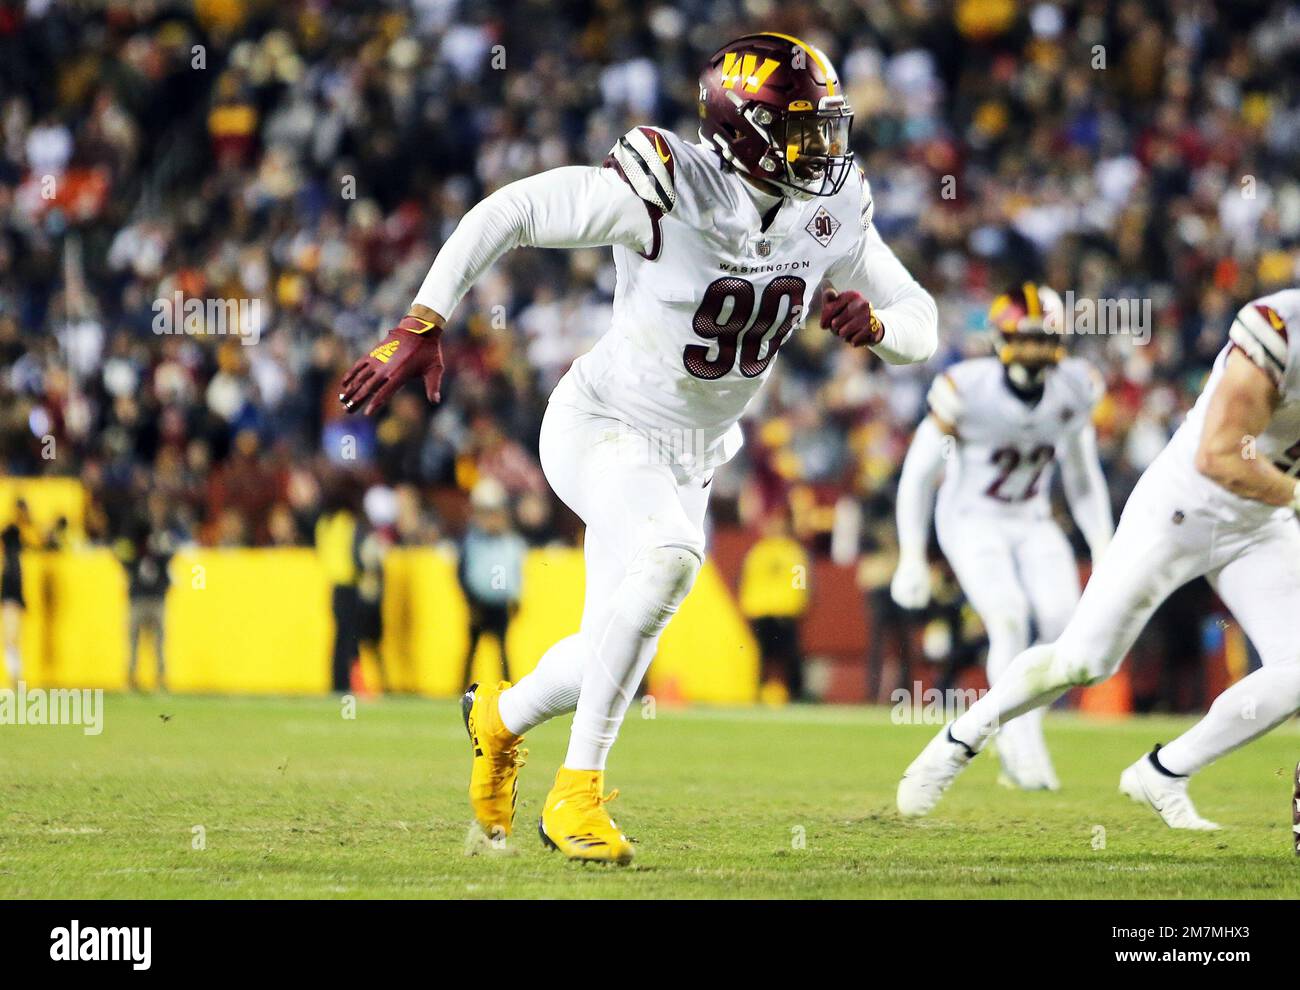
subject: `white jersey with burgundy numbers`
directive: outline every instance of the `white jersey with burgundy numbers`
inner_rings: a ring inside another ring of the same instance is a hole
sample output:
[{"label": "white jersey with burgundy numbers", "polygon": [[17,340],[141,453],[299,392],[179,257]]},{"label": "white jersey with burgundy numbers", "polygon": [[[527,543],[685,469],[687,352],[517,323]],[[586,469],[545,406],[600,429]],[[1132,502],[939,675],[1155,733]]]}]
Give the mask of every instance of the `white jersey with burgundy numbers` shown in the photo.
[{"label": "white jersey with burgundy numbers", "polygon": [[772,369],[781,346],[801,324],[823,279],[839,290],[857,290],[871,302],[886,335],[873,350],[891,364],[923,360],[934,350],[937,333],[935,304],[892,253],[871,224],[872,202],[867,180],[857,169],[834,196],[805,198],[768,196],[722,165],[715,151],[656,128],[637,126],[620,139],[601,168],[563,167],[505,186],[470,212],[439,255],[416,301],[446,316],[478,275],[508,247],[613,245],[617,275],[611,327],[590,352],[578,358],[551,398],[671,439],[674,460],[701,471],[729,459],[740,445],[739,418]]},{"label": "white jersey with burgundy numbers", "polygon": [[[1060,461],[1066,499],[1095,559],[1105,554],[1113,528],[1108,492],[1097,456],[1091,413],[1103,390],[1100,376],[1082,359],[1067,358],[1046,372],[1037,402],[1027,402],[1013,391],[1000,358],[991,357],[958,362],[935,380],[929,394],[930,415],[918,427],[900,476],[897,504],[900,562],[890,593],[905,608],[919,608],[928,600],[929,574],[926,553],[935,484],[942,473],[935,521],[939,543],[968,600],[981,617],[989,639],[987,674],[994,686],[1012,661],[1036,637],[1050,641],[1064,628],[1079,598],[1079,571],[1070,542],[1051,516],[1050,494],[1053,466]],[[1058,787],[1038,715],[1012,720],[998,739],[999,754],[1006,782],[1026,790]]]},{"label": "white jersey with burgundy numbers", "polygon": [[1251,518],[1291,512],[1232,494],[1197,471],[1194,463],[1211,398],[1219,382],[1229,353],[1237,348],[1270,377],[1278,391],[1279,399],[1268,427],[1256,438],[1243,438],[1243,454],[1264,458],[1289,475],[1300,477],[1300,289],[1288,289],[1254,300],[1240,310],[1229,329],[1229,344],[1221,351],[1203,391],[1159,460],[1178,485]]},{"label": "white jersey with burgundy numbers", "polygon": [[[685,456],[709,464],[728,459],[739,445],[738,418],[769,375],[781,346],[800,326],[822,278],[848,285],[869,277],[876,292],[867,296],[883,311],[906,295],[916,296],[916,285],[870,227],[872,201],[866,179],[857,172],[836,196],[801,201],[762,196],[737,175],[720,169],[716,155],[704,145],[687,143],[665,131],[642,126],[622,138],[607,161],[645,203],[653,225],[653,242],[648,252],[620,245],[613,248],[618,274],[611,331],[577,361],[556,399],[569,392],[638,424],[691,433]],[[778,206],[775,215],[763,230],[763,212]]]},{"label": "white jersey with burgundy numbers", "polygon": [[938,502],[939,520],[964,515],[990,514],[1040,519],[1049,518],[1052,471],[1059,451],[1089,425],[1093,408],[1103,393],[1103,382],[1094,368],[1082,358],[1067,358],[1047,375],[1040,401],[1031,405],[1017,396],[1006,381],[1004,366],[995,356],[958,362],[936,378],[927,397],[933,414],[956,431],[955,451],[946,461]]}]

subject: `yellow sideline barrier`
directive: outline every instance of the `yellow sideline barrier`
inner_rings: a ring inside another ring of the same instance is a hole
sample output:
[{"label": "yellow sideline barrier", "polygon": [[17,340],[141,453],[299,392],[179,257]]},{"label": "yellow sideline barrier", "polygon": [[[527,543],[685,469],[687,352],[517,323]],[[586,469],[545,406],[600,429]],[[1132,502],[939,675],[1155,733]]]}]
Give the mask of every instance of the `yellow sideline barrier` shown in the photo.
[{"label": "yellow sideline barrier", "polygon": [[[314,694],[328,692],[333,623],[328,585],[313,550],[210,550],[179,554],[173,561],[173,586],[166,604],[168,687],[176,692]],[[30,687],[125,687],[128,651],[126,577],[110,551],[97,548],[77,551],[24,553],[24,592],[28,606],[22,632],[24,677]],[[384,636],[380,653],[389,688],[432,696],[450,696],[459,692],[468,637],[467,612],[451,556],[434,549],[405,549],[391,553],[385,563]],[[666,633],[650,673],[650,690],[666,699],[745,704],[755,699],[758,681],[757,647],[724,582],[711,564],[706,564],[694,589]],[[577,630],[581,616],[583,569],[582,552],[572,549],[531,550],[525,564],[523,603],[509,633],[510,676],[515,679],[530,671],[550,644]],[[473,671],[482,678],[499,677],[499,651],[486,637],[476,652]],[[140,672],[143,685],[151,686],[155,652],[146,637],[141,646]],[[366,673],[367,684],[378,686],[372,663]]]},{"label": "yellow sideline barrier", "polygon": [[2,477],[0,481],[0,526],[6,525],[16,519],[16,502],[21,499],[27,502],[34,527],[42,537],[50,531],[60,516],[66,517],[71,531],[76,534],[84,529],[85,495],[80,479],[65,477]]}]

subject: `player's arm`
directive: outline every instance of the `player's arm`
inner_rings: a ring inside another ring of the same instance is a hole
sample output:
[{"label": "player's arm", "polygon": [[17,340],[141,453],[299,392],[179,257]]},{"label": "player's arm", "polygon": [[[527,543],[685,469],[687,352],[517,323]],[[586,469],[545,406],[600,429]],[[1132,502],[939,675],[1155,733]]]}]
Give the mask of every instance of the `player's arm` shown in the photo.
[{"label": "player's arm", "polygon": [[623,244],[645,252],[652,249],[656,233],[646,204],[617,172],[607,168],[571,166],[554,169],[504,186],[477,204],[464,217],[439,252],[407,315],[389,335],[344,377],[340,398],[348,412],[363,407],[366,415],[377,411],[405,382],[422,375],[429,401],[439,401],[442,367],[440,336],[446,320],[472,285],[504,254],[515,247],[573,248]]},{"label": "player's arm", "polygon": [[1113,535],[1114,527],[1112,508],[1108,489],[1101,467],[1095,430],[1090,423],[1066,439],[1060,455],[1063,488],[1073,516],[1088,545],[1094,563],[1100,560]]},{"label": "player's arm", "polygon": [[925,607],[930,598],[930,577],[927,550],[936,489],[946,458],[957,436],[956,421],[959,414],[959,401],[953,379],[946,374],[937,379],[930,389],[930,413],[917,429],[904,461],[898,489],[896,512],[899,548],[899,564],[890,585],[891,597],[903,608],[918,609]]},{"label": "player's arm", "polygon": [[1222,376],[1211,397],[1195,463],[1200,473],[1238,496],[1280,507],[1292,506],[1300,510],[1300,482],[1288,476],[1265,459],[1255,456],[1252,440],[1267,429],[1279,398],[1276,378],[1243,347],[1235,346],[1228,355]]},{"label": "player's arm", "polygon": [[869,206],[864,208],[864,227],[852,251],[826,273],[832,287],[824,296],[821,325],[855,346],[870,346],[875,353],[890,364],[904,364],[925,361],[933,355],[938,345],[937,308],[932,297],[911,275],[886,244],[869,221]]}]

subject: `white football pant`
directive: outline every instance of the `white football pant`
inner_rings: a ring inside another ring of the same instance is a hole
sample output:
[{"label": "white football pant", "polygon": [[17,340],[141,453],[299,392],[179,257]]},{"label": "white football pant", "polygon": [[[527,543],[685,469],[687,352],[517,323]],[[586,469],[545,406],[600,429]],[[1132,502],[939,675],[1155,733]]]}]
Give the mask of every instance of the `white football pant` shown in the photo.
[{"label": "white football pant", "polygon": [[654,655],[661,632],[691,588],[704,556],[704,520],[713,472],[698,477],[675,463],[669,453],[683,446],[667,436],[660,445],[647,432],[573,406],[551,402],[543,420],[540,441],[541,466],[554,491],[586,524],[585,546],[586,590],[580,631],[554,644],[531,673],[501,696],[501,718],[511,731],[522,734],[555,715],[576,710],[565,767],[602,770],[627,708]]},{"label": "white football pant", "polygon": [[1300,710],[1300,637],[1296,632],[1300,608],[1300,525],[1293,514],[1272,512],[1244,514],[1226,500],[1200,498],[1178,483],[1168,460],[1157,460],[1139,481],[1124,510],[1113,541],[1092,576],[1071,619],[1055,644],[1033,647],[1019,655],[995,686],[951,726],[954,737],[978,749],[999,723],[1049,703],[1073,685],[1096,683],[1113,674],[1156,609],[1174,589],[1199,576],[1206,576],[1262,657],[1263,667],[1234,684],[1216,699],[1205,719],[1160,751],[1160,763],[1172,773],[1187,775],[1267,731]]},{"label": "white football pant", "polygon": [[[940,545],[966,596],[982,620],[989,639],[987,673],[990,685],[997,684],[1014,659],[1030,646],[1031,623],[1037,642],[1052,642],[1062,633],[1081,595],[1077,566],[1069,541],[1056,523],[1049,519],[1019,519],[983,514],[940,513],[936,524]],[[997,736],[997,747],[1004,769],[1014,782],[1038,781],[1052,772],[1042,726],[1043,710],[1036,709],[1003,725]]]}]

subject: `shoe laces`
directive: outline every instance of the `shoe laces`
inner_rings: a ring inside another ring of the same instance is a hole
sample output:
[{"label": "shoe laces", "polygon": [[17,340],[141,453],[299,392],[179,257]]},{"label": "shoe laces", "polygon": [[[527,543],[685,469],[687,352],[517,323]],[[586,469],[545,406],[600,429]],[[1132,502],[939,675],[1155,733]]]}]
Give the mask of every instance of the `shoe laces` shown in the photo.
[{"label": "shoe laces", "polygon": [[517,743],[509,749],[503,752],[502,756],[492,762],[492,775],[495,781],[499,781],[509,772],[526,766],[529,750],[521,747]]},{"label": "shoe laces", "polygon": [[616,788],[602,796],[593,779],[592,784],[587,793],[592,803],[589,808],[584,810],[584,816],[593,816],[598,819],[608,819],[612,825],[612,819],[605,807],[619,796],[620,791]]}]

